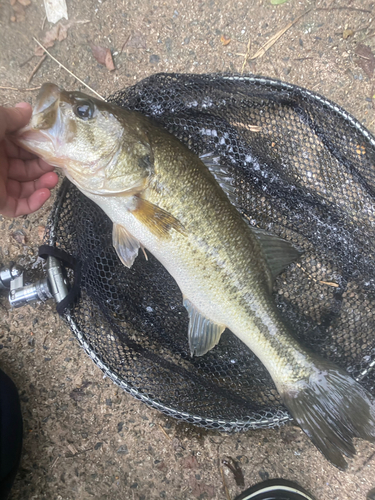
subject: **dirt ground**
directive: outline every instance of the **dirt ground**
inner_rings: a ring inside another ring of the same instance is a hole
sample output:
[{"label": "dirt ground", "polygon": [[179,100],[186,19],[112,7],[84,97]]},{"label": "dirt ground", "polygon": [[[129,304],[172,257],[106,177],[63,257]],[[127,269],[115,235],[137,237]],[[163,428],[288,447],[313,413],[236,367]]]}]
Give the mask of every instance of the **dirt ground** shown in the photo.
[{"label": "dirt ground", "polygon": [[[357,443],[358,452],[345,473],[338,471],[325,460],[298,428],[293,426],[228,435],[208,431],[175,421],[151,409],[120,390],[102,374],[79,346],[74,336],[55,311],[53,303],[11,310],[5,295],[0,298],[0,365],[14,380],[20,392],[24,422],[24,448],[21,466],[10,500],[145,499],[232,499],[245,488],[238,486],[231,471],[223,466],[225,492],[220,466],[223,459],[232,457],[240,462],[247,487],[267,478],[281,477],[297,481],[321,500],[360,500],[375,486],[374,467],[375,446],[364,442]],[[371,47],[375,49],[374,2],[367,0],[325,0],[314,2],[291,0],[274,7],[269,0],[234,2],[219,0],[138,1],[68,0],[69,23],[66,38],[54,44],[50,52],[79,77],[104,96],[157,72],[241,72],[249,39],[251,55],[272,36],[309,9],[262,57],[246,62],[245,72],[277,78],[318,92],[338,103],[358,119],[371,131],[375,131],[373,65]],[[7,0],[0,0],[0,104],[11,105],[21,100],[32,102],[37,92],[30,89],[50,80],[70,90],[84,87],[48,57],[28,81],[40,58],[33,55],[36,47],[32,35],[42,40],[53,26],[44,20],[45,12],[42,0],[32,0],[27,8]],[[0,263],[15,261],[29,268],[38,266],[37,252],[52,200],[38,213],[15,220],[0,219]],[[110,72],[93,58],[90,43],[111,49],[116,70]],[[361,42],[371,48],[358,57],[354,53]]]}]

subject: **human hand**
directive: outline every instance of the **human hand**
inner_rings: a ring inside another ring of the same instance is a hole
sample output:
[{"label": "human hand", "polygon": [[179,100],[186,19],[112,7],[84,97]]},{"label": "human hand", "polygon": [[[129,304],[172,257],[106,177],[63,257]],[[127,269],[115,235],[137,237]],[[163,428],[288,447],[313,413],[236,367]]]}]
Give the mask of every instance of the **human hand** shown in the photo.
[{"label": "human hand", "polygon": [[0,214],[9,217],[14,217],[31,213],[39,209],[50,196],[50,190],[58,183],[58,176],[53,170],[54,168],[41,159],[10,142],[5,135],[13,133],[27,124],[31,116],[32,109],[29,103],[20,103],[14,108],[5,108],[0,106]]}]

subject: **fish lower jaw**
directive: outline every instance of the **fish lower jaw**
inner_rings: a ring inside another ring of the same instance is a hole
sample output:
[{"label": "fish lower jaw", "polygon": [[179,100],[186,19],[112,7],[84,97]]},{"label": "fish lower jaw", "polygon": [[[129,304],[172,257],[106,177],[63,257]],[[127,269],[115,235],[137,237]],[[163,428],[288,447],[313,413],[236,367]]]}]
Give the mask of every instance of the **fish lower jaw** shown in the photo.
[{"label": "fish lower jaw", "polygon": [[64,161],[56,158],[56,149],[51,137],[39,130],[34,129],[27,126],[20,130],[18,134],[11,137],[12,142],[24,149],[40,157],[47,162],[55,166],[59,166]]}]

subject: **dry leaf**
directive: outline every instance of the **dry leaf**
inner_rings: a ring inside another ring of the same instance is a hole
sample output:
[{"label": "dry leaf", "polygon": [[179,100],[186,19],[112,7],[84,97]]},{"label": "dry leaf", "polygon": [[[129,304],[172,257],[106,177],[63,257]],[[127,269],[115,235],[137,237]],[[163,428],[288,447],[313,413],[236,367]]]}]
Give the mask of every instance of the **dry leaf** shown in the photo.
[{"label": "dry leaf", "polygon": [[141,49],[146,49],[146,43],[144,35],[143,35],[139,32],[135,32],[135,33],[131,35],[125,43],[124,42],[123,48],[128,47],[136,48]]},{"label": "dry leaf", "polygon": [[110,49],[99,46],[92,44],[91,43],[91,47],[93,55],[97,62],[105,66],[109,71],[113,71],[115,68],[113,61],[112,56]]},{"label": "dry leaf", "polygon": [[[78,24],[85,24],[91,22],[88,20],[73,20],[65,24],[61,22],[57,23],[53,28],[46,32],[43,39],[41,43],[43,44],[45,48],[49,48],[53,46],[56,40],[60,42],[67,38],[68,33],[68,29],[70,29],[73,25]],[[35,48],[35,55],[41,56],[45,52],[41,47]]]},{"label": "dry leaf", "polygon": [[[41,43],[45,48],[49,48],[53,46],[56,40],[61,41],[67,38],[67,32],[70,26],[70,23],[64,25],[60,22],[54,26],[51,30],[47,31]],[[44,50],[40,47],[35,49],[35,55],[40,56],[44,54]]]},{"label": "dry leaf", "polygon": [[11,17],[15,19],[13,20],[16,22],[20,22],[24,21],[25,17],[25,12],[24,8],[21,4],[17,3],[16,2],[13,6],[14,16]]},{"label": "dry leaf", "polygon": [[363,70],[369,78],[372,78],[374,72],[375,66],[375,58],[371,48],[363,44],[357,44],[355,51],[357,58],[355,62],[359,67],[363,69]]},{"label": "dry leaf", "polygon": [[192,469],[197,469],[199,466],[198,462],[195,456],[191,455],[186,457],[181,460],[181,465],[182,463],[183,468]]},{"label": "dry leaf", "polygon": [[30,5],[31,4],[31,0],[18,0],[18,1],[21,5],[25,7]]},{"label": "dry leaf", "polygon": [[225,46],[228,45],[231,41],[231,39],[230,38],[226,38],[223,34],[222,36],[221,34],[220,41],[224,47]]},{"label": "dry leaf", "polygon": [[355,35],[354,34],[354,31],[351,29],[345,29],[343,32],[343,39],[345,39],[345,40],[351,36]]},{"label": "dry leaf", "polygon": [[15,5],[15,4],[17,0],[10,0],[10,4],[11,6]]},{"label": "dry leaf", "polygon": [[60,19],[64,18],[68,20],[67,6],[65,0],[44,0],[44,4],[46,12],[47,20],[52,23],[57,23]]},{"label": "dry leaf", "polygon": [[105,61],[106,68],[110,71],[111,71],[115,70],[115,66],[113,60],[111,52],[108,48],[106,56]]},{"label": "dry leaf", "polygon": [[105,60],[107,52],[108,49],[92,44],[91,45],[92,52],[94,57],[100,64],[105,65]]},{"label": "dry leaf", "polygon": [[[192,495],[195,498],[203,498],[212,499],[216,497],[217,492],[215,487],[202,481],[198,481],[194,475],[190,475],[188,478],[188,484],[192,491]],[[231,497],[226,497],[229,498]]]},{"label": "dry leaf", "polygon": [[18,230],[12,233],[11,232],[11,237],[18,243],[24,245],[26,244],[26,237],[23,231],[22,230]]}]

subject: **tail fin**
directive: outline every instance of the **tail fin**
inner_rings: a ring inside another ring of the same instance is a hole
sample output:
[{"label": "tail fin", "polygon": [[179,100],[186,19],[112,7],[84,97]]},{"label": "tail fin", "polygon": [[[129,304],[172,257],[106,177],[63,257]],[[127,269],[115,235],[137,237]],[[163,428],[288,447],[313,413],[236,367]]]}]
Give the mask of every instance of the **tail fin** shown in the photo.
[{"label": "tail fin", "polygon": [[305,381],[301,382],[299,389],[294,387],[281,393],[284,403],[300,426],[316,446],[332,464],[343,470],[348,466],[343,456],[351,458],[355,453],[353,438],[360,438],[370,441],[375,441],[375,406],[372,396],[346,372],[332,363],[319,361],[319,368]]}]

